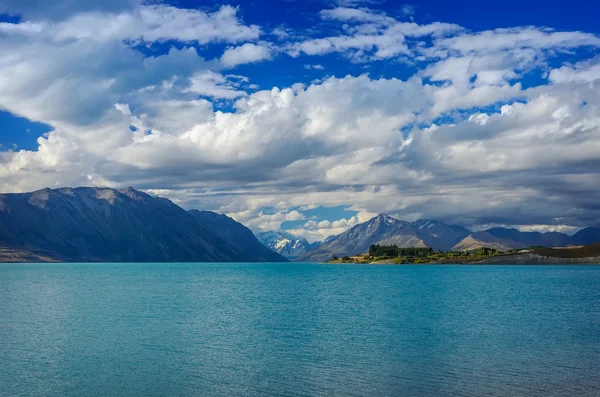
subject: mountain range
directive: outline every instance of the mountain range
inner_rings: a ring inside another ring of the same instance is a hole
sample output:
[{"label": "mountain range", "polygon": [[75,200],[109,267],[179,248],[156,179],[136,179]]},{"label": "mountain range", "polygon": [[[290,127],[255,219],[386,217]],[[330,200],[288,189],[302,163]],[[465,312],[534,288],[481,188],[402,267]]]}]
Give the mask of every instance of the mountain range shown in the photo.
[{"label": "mountain range", "polygon": [[394,245],[401,247],[430,247],[436,250],[471,250],[481,247],[490,247],[502,251],[533,246],[555,247],[588,245],[600,241],[600,228],[585,228],[571,236],[556,232],[522,232],[516,229],[496,228],[474,232],[461,226],[451,225],[435,220],[402,221],[383,214],[355,226],[340,235],[328,237],[325,241],[312,243],[281,232],[252,233],[249,229],[227,216],[208,211],[191,210],[187,211],[165,198],[155,197],[131,188],[117,190],[106,188],[80,187],[76,188],[44,189],[30,193],[14,194],[0,194],[0,261],[74,261],[193,262],[288,261],[326,261],[333,257],[366,253],[371,244]]},{"label": "mountain range", "polygon": [[419,220],[415,222],[408,222],[396,219],[386,214],[382,214],[358,225],[320,245],[315,249],[298,256],[295,260],[302,261],[325,261],[330,259],[334,256],[349,256],[366,253],[372,244],[387,245],[396,245],[400,247],[430,247],[436,250],[472,250],[482,247],[488,247],[502,251],[533,246],[543,246],[547,247],[562,246],[577,246],[590,244],[600,240],[600,228],[589,228],[583,229],[572,236],[556,232],[541,233],[537,232],[522,232],[516,229],[498,228],[492,228],[484,231],[472,232],[468,229],[457,225],[448,225],[440,221],[432,220]]},{"label": "mountain range", "polygon": [[473,233],[463,240],[452,249],[457,250],[470,250],[482,247],[487,247],[496,249],[500,251],[536,246],[547,247],[584,246],[600,241],[600,228],[589,227],[579,231],[571,236],[558,232],[548,232],[544,233],[536,232],[523,232],[513,228],[509,229],[505,228],[493,228]]},{"label": "mountain range", "polygon": [[213,261],[287,261],[283,257],[263,246],[246,227],[226,216],[204,211],[186,211],[165,198],[155,197],[131,188],[119,190],[104,188],[77,188],[45,189],[30,193],[0,195],[0,260],[26,260],[85,261],[190,262]]},{"label": "mountain range", "polygon": [[468,229],[454,225],[447,225],[442,222],[433,220],[421,220],[414,222],[408,222],[396,219],[384,213],[363,223],[357,225],[337,236],[297,259],[301,261],[323,261],[331,259],[333,255],[343,256],[361,254],[367,252],[371,244],[390,245],[396,245],[400,247],[431,247],[435,249],[448,250],[452,248],[471,233]]},{"label": "mountain range", "polygon": [[272,231],[270,232],[262,232],[255,235],[261,243],[273,251],[274,251],[290,260],[294,260],[319,247],[323,243],[319,241],[310,244],[307,240],[302,238],[298,239],[289,234],[281,232]]}]

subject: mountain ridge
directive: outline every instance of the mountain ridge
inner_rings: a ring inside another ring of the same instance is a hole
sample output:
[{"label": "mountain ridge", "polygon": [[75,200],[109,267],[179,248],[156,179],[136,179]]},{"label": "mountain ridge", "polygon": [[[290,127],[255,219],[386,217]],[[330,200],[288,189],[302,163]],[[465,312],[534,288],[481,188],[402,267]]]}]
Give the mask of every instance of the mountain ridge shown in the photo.
[{"label": "mountain ridge", "polygon": [[504,228],[494,227],[486,230],[475,232],[468,236],[453,248],[455,250],[470,250],[482,247],[492,248],[503,251],[514,249],[536,246],[549,247],[558,247],[588,245],[600,241],[600,228],[589,227],[583,229],[571,236],[558,232],[523,232],[513,228]]},{"label": "mountain ridge", "polygon": [[[165,198],[155,197],[132,188],[118,189],[91,187],[44,189],[28,193],[18,193],[0,194],[0,247],[8,252],[22,252],[24,256],[49,258],[57,261],[82,262],[114,261],[135,262],[154,262],[255,261],[274,260],[268,253],[266,258],[261,252],[246,251],[238,245],[231,243],[182,208]],[[286,261],[281,257],[277,256],[277,260]]]},{"label": "mountain ridge", "polygon": [[363,223],[356,225],[345,232],[335,237],[315,250],[297,259],[303,261],[323,261],[331,259],[332,255],[343,256],[348,256],[365,253],[371,244],[396,245],[400,247],[429,247],[446,250],[451,248],[470,233],[468,229],[455,225],[448,225],[440,221],[420,220],[412,223],[394,218],[386,214],[381,214]]},{"label": "mountain ridge", "polygon": [[522,232],[516,229],[502,228],[497,227],[475,232],[458,225],[449,225],[437,220],[421,219],[413,222],[409,222],[397,219],[385,214],[381,214],[363,223],[356,225],[345,232],[335,237],[331,241],[324,243],[317,249],[296,259],[302,261],[325,261],[330,259],[335,255],[339,257],[366,253],[370,244],[393,245],[404,248],[413,247],[430,247],[436,250],[451,251],[472,250],[482,247],[492,248],[501,251],[536,246],[554,247],[587,245],[600,240],[600,228],[587,228],[583,229],[572,236],[557,232]]},{"label": "mountain ridge", "polygon": [[210,211],[205,211],[194,209],[188,211],[196,220],[207,226],[221,237],[243,252],[254,252],[259,261],[286,261],[279,254],[270,250],[261,243],[255,236],[250,229],[224,214],[220,214]]},{"label": "mountain ridge", "polygon": [[246,227],[227,216],[208,211],[193,210],[187,211],[165,198],[152,196],[133,188],[117,189],[95,187],[47,188],[32,192],[0,194],[0,261],[18,259],[51,261],[179,261],[183,262],[222,261],[288,261],[285,257],[300,261],[324,261],[336,256],[348,256],[365,253],[371,244],[394,245],[401,247],[429,247],[435,250],[471,250],[481,247],[488,247],[503,251],[534,246],[553,247],[587,245],[600,241],[600,227],[584,228],[571,236],[557,232],[524,232],[514,229],[497,227],[475,232],[458,225],[449,225],[437,220],[425,219],[409,222],[381,214],[351,228],[345,232],[314,243],[279,232],[260,233],[256,236]]}]

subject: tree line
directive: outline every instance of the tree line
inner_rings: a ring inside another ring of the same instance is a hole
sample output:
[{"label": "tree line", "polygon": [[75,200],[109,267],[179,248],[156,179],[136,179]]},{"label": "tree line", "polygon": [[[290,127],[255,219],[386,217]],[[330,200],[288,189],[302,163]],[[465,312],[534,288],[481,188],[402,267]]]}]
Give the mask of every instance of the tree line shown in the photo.
[{"label": "tree line", "polygon": [[440,251],[436,252],[431,247],[413,247],[401,248],[394,245],[386,245],[372,244],[369,249],[369,256],[374,257],[397,257],[420,258],[425,258],[433,256],[437,254],[441,254],[445,256],[488,256],[497,254],[499,251],[493,248],[483,247],[478,248],[470,252],[468,251],[450,251],[446,252]]},{"label": "tree line", "polygon": [[395,245],[385,246],[387,245],[372,244],[369,249],[369,256],[376,257],[381,257],[385,256],[390,257],[422,257],[424,258],[430,256],[434,253],[434,249],[427,247],[418,247],[400,248]]}]

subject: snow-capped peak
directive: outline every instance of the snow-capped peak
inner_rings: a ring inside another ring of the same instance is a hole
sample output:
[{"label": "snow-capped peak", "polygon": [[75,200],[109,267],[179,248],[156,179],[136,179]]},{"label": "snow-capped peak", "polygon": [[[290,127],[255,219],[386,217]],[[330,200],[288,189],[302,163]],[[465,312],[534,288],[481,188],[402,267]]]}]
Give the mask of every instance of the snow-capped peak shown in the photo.
[{"label": "snow-capped peak", "polygon": [[279,238],[274,241],[274,246],[276,250],[279,250],[284,248],[288,245],[292,244],[292,240],[286,238],[282,236],[279,237]]},{"label": "snow-capped peak", "polygon": [[302,238],[301,239],[297,239],[290,235],[280,232],[273,231],[271,232],[266,232],[258,233],[256,236],[261,243],[270,249],[289,259],[293,259],[311,249],[317,246],[315,243],[311,244],[306,240]]},{"label": "snow-capped peak", "polygon": [[381,214],[371,220],[368,225],[371,226],[377,226],[382,224],[389,225],[394,225],[400,222],[396,219],[386,214]]}]

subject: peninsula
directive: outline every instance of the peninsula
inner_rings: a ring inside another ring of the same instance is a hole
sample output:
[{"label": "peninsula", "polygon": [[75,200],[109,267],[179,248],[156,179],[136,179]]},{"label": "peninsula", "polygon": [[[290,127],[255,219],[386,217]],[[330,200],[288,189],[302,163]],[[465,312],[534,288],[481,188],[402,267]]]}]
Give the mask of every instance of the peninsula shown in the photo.
[{"label": "peninsula", "polygon": [[533,247],[502,252],[491,248],[479,248],[472,251],[458,251],[436,252],[430,248],[399,248],[395,246],[386,246],[372,245],[367,254],[341,257],[334,256],[328,263],[382,264],[600,264],[600,241],[591,245],[574,247]]}]

